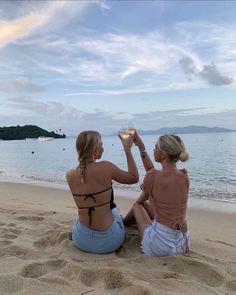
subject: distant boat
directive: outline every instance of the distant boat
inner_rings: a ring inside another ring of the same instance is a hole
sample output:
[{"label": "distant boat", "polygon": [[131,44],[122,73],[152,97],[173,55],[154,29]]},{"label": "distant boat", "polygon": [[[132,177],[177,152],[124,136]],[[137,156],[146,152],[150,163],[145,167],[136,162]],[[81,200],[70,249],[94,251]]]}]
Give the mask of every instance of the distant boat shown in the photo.
[{"label": "distant boat", "polygon": [[39,136],[37,140],[40,141],[49,141],[54,139],[54,137],[51,137]]}]

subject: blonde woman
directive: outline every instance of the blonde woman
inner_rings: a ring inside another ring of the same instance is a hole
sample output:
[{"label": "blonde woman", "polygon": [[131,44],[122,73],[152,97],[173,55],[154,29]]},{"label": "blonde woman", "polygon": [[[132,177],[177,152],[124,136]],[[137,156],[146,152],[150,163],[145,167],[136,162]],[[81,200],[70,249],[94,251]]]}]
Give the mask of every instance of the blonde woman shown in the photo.
[{"label": "blonde woman", "polygon": [[74,200],[78,208],[78,218],[75,222],[72,229],[72,238],[76,246],[83,251],[98,253],[109,253],[115,251],[122,245],[125,235],[125,229],[119,211],[114,202],[114,198],[112,184],[113,180],[120,183],[131,184],[138,182],[138,172],[131,150],[133,142],[132,138],[123,139],[120,137],[123,146],[127,161],[128,171],[122,170],[112,163],[107,161],[98,161],[101,157],[104,151],[101,136],[97,131],[84,131],[79,134],[76,143],[76,147],[78,155],[79,163],[78,167],[67,172],[67,181],[74,198]]},{"label": "blonde woman", "polygon": [[154,151],[154,159],[161,164],[163,170],[156,170],[145,149],[145,145],[137,133],[133,137],[134,142],[139,148],[143,163],[147,173],[144,179],[142,187],[143,191],[139,198],[134,204],[130,211],[124,219],[124,224],[128,226],[136,221],[138,228],[141,241],[141,247],[144,254],[148,256],[167,256],[179,254],[189,255],[190,234],[186,222],[186,213],[189,188],[189,179],[187,174],[187,170],[177,168],[176,164],[179,160],[184,162],[189,158],[183,142],[177,135],[163,135],[157,141]]}]

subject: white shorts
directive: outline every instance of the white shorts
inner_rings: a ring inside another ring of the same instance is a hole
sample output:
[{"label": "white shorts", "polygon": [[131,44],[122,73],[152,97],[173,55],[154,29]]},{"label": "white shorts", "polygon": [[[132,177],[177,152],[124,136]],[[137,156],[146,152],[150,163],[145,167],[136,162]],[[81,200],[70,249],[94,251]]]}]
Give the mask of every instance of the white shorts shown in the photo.
[{"label": "white shorts", "polygon": [[145,256],[171,256],[179,254],[183,254],[190,245],[190,233],[188,230],[185,234],[180,230],[175,230],[160,223],[155,220],[151,224],[146,226],[144,230],[143,238],[141,242],[141,248]]}]

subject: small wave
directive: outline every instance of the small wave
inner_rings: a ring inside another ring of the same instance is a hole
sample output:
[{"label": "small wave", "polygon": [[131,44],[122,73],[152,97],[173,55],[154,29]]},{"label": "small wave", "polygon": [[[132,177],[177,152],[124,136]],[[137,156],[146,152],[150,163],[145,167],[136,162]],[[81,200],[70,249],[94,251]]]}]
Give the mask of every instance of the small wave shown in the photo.
[{"label": "small wave", "polygon": [[[215,200],[223,202],[236,203],[236,190],[232,190],[232,187],[228,188],[220,189],[216,189],[216,186],[207,184],[207,187],[201,188],[195,187],[191,187],[189,195],[191,197],[201,199]],[[20,175],[15,174],[7,175],[4,171],[0,171],[1,176],[0,180],[4,181],[15,182],[27,183],[31,183],[39,185],[45,185],[53,187],[59,186],[63,187],[67,187],[67,183],[65,179],[55,178],[40,177],[36,176],[22,174]],[[131,185],[121,184],[114,182],[113,184],[115,189],[122,191],[125,193],[137,192],[141,192],[140,186],[141,182]]]}]

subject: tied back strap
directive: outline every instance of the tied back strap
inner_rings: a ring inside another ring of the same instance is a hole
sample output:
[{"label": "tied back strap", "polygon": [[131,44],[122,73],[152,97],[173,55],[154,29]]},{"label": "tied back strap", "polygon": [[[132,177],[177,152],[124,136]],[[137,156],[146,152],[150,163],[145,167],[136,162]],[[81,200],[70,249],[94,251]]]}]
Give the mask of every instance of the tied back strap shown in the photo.
[{"label": "tied back strap", "polygon": [[96,201],[96,200],[94,196],[92,195],[94,194],[89,194],[85,195],[85,196],[83,200],[86,200],[88,198],[92,198],[95,203]]},{"label": "tied back strap", "polygon": [[[92,207],[88,207],[89,224],[89,226],[91,226],[92,216],[92,211],[94,211],[94,206],[90,206]],[[86,200],[88,198],[92,198],[95,203],[96,201],[96,200],[93,194],[89,194],[85,195],[85,196],[83,200]]]},{"label": "tied back strap", "polygon": [[88,210],[89,222],[89,226],[91,226],[92,216],[92,211],[94,211],[94,207],[89,207]]},{"label": "tied back strap", "polygon": [[110,208],[111,210],[115,208],[116,206],[116,204],[114,202],[114,194],[113,189],[112,187],[111,195],[110,204]]},{"label": "tied back strap", "polygon": [[178,223],[176,223],[175,226],[175,228],[181,230],[183,234],[185,241],[185,246],[186,246],[183,252],[183,255],[187,257],[189,257],[190,253],[189,245],[187,235],[186,237],[186,233],[183,229],[182,225]]}]

